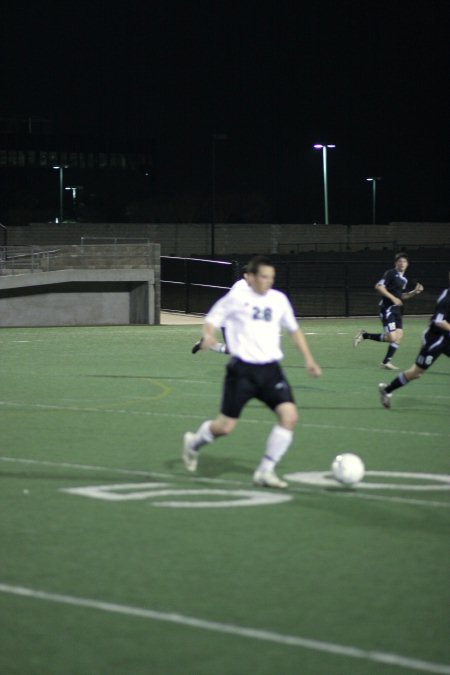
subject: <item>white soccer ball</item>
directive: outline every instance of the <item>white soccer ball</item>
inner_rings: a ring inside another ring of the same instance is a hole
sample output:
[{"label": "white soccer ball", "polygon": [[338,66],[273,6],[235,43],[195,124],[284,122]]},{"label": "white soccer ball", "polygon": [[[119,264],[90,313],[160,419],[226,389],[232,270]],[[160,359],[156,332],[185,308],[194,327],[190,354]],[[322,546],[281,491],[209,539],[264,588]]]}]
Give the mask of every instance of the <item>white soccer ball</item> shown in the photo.
[{"label": "white soccer ball", "polygon": [[331,465],[331,470],[334,478],[339,482],[345,485],[354,485],[363,479],[365,471],[365,467],[363,462],[360,457],[352,453],[344,453],[336,456]]}]

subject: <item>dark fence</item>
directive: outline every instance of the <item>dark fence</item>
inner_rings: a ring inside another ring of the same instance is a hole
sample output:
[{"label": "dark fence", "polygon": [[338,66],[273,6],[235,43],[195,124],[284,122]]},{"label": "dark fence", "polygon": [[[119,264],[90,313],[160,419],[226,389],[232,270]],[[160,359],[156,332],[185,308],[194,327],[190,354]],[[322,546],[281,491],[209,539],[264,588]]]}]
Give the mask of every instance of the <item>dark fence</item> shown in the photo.
[{"label": "dark fence", "polygon": [[[287,294],[293,305],[296,315],[303,317],[360,316],[377,314],[377,305],[380,297],[374,289],[376,283],[394,263],[383,260],[333,260],[331,256],[328,260],[275,260],[277,274],[275,287]],[[164,310],[204,314],[217,299],[222,296],[239,276],[241,262],[233,261],[223,262],[199,259],[166,257],[161,258],[161,308]],[[448,286],[449,263],[442,260],[421,260],[407,268],[407,277],[412,287],[419,280],[425,287],[425,292],[407,302],[406,311],[410,314],[431,314],[440,291]]]},{"label": "dark fence", "polygon": [[230,261],[216,261],[201,259],[161,256],[161,309],[196,314],[204,314],[214,302],[227,292],[230,287],[238,277],[238,263]]}]

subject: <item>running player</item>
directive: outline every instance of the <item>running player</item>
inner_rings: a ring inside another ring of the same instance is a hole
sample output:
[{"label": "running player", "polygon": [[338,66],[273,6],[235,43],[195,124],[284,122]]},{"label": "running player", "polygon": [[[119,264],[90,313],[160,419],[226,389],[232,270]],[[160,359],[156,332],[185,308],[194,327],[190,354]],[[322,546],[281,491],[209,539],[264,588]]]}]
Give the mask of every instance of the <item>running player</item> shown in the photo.
[{"label": "running player", "polygon": [[[393,391],[408,384],[412,380],[420,378],[431,366],[442,353],[450,358],[450,287],[442,292],[438,299],[434,312],[430,320],[428,328],[425,331],[422,338],[422,347],[418,355],[414,364],[407,370],[403,372],[388,385],[384,383],[379,383],[379,391],[381,404],[386,408],[390,408],[391,404],[390,399]],[[450,272],[449,274],[449,285],[450,283]]]},{"label": "running player", "polygon": [[361,329],[352,341],[355,348],[364,340],[371,340],[381,342],[388,342],[388,350],[379,367],[390,370],[399,370],[391,361],[396,353],[403,335],[403,324],[402,320],[403,310],[403,302],[423,292],[424,287],[418,282],[413,290],[406,292],[408,281],[404,274],[409,264],[408,256],[402,252],[395,256],[395,267],[385,272],[383,277],[374,287],[382,297],[379,303],[380,312],[379,316],[384,328],[384,333],[370,333]]},{"label": "running player", "polygon": [[227,329],[227,344],[232,357],[227,365],[220,412],[215,419],[203,422],[195,433],[189,432],[184,434],[182,457],[186,470],[196,472],[200,448],[233,431],[243,408],[253,397],[261,401],[276,413],[277,422],[268,437],[263,457],[253,475],[253,484],[263,487],[284,488],[288,485],[276,475],[275,468],[291,444],[298,419],[297,409],[290,386],[279,364],[283,356],[280,345],[280,333],[283,326],[290,333],[294,344],[303,357],[307,371],[313,377],[321,376],[321,369],[312,356],[305,337],[297,322],[290,302],[282,292],[272,289],[275,277],[275,268],[268,258],[260,256],[251,260],[247,268],[247,280],[250,288],[245,292],[230,292],[214,304],[205,319],[201,349],[208,349],[216,343],[215,331],[225,324]]}]

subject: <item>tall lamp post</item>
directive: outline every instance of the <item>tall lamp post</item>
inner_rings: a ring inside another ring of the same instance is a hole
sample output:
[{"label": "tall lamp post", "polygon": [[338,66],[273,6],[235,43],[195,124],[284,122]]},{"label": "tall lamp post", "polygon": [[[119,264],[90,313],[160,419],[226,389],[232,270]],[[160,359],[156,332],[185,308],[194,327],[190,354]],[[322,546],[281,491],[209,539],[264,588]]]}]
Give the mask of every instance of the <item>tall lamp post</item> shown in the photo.
[{"label": "tall lamp post", "polygon": [[63,201],[64,179],[64,169],[69,167],[67,165],[57,165],[52,168],[58,170],[59,170],[59,222],[62,223],[63,221]]},{"label": "tall lamp post", "polygon": [[381,177],[369,177],[365,179],[368,182],[372,182],[372,223],[376,225],[376,186],[377,182],[381,180]]},{"label": "tall lamp post", "polygon": [[84,186],[66,186],[64,189],[67,191],[71,191],[72,193],[72,200],[73,214],[76,220],[77,208],[77,194],[78,190],[82,190]]},{"label": "tall lamp post", "polygon": [[216,208],[216,142],[218,141],[227,140],[227,134],[219,134],[217,133],[212,135],[211,179],[212,183],[211,184],[212,197],[211,202],[211,257],[214,258],[215,254],[215,230]]},{"label": "tall lamp post", "polygon": [[328,195],[327,172],[327,149],[330,148],[331,149],[337,147],[333,144],[325,144],[327,145],[319,144],[314,144],[314,149],[322,149],[323,163],[323,169],[324,191],[324,204],[325,220],[325,224],[329,225],[328,200]]}]

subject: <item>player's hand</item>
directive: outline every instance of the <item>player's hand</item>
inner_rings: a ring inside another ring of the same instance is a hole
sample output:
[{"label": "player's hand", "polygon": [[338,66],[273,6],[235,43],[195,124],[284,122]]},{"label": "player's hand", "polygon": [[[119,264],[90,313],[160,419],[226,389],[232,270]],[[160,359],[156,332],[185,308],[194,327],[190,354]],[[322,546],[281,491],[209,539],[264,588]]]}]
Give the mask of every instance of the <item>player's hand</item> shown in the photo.
[{"label": "player's hand", "polygon": [[394,305],[401,306],[403,305],[403,301],[400,298],[394,297],[393,302]]},{"label": "player's hand", "polygon": [[306,364],[306,368],[309,375],[313,377],[320,377],[322,373],[322,371],[319,365],[315,362],[310,362]]},{"label": "player's hand", "polygon": [[415,293],[418,294],[422,293],[424,290],[423,284],[417,283],[415,287]]},{"label": "player's hand", "polygon": [[210,335],[203,335],[201,343],[201,349],[203,350],[207,350],[214,346],[217,342],[216,338]]}]

